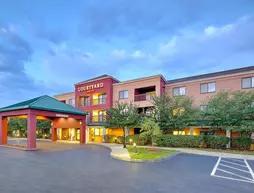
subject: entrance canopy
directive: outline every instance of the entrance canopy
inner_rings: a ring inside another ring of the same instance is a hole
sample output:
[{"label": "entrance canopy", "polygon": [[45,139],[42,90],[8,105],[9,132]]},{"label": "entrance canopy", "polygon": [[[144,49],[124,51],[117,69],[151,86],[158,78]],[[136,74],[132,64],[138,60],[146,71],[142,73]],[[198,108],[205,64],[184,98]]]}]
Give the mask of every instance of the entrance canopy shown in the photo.
[{"label": "entrance canopy", "polygon": [[61,102],[49,96],[45,95],[39,97],[8,106],[0,109],[0,144],[2,145],[7,144],[8,117],[12,117],[14,116],[27,118],[27,149],[31,150],[36,148],[36,119],[43,117],[52,120],[51,128],[51,132],[52,140],[55,141],[56,139],[56,128],[80,128],[80,143],[85,143],[86,137],[85,138],[86,121],[85,123],[86,117],[86,113],[82,111],[67,104]]}]

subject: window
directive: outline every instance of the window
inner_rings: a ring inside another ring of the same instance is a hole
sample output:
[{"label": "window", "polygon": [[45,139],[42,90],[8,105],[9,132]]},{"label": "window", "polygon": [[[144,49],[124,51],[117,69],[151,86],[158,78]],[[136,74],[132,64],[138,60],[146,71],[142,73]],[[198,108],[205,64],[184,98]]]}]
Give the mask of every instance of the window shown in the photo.
[{"label": "window", "polygon": [[207,105],[200,105],[200,110],[202,111],[206,111],[208,107]]},{"label": "window", "polygon": [[74,106],[74,100],[72,99],[68,99],[68,104]]},{"label": "window", "polygon": [[128,90],[122,90],[124,91],[119,91],[119,99],[127,99],[128,97]]},{"label": "window", "polygon": [[243,78],[242,81],[242,87],[243,89],[250,88],[254,88],[254,77],[249,77],[247,78]]},{"label": "window", "polygon": [[106,104],[106,94],[102,94],[98,95],[98,103],[101,104]]},{"label": "window", "polygon": [[186,95],[186,87],[176,87],[178,88],[173,88],[173,96],[182,96]]},{"label": "window", "polygon": [[212,83],[202,83],[200,86],[200,92],[203,93],[209,93],[216,92],[216,83],[214,82],[210,82]]},{"label": "window", "polygon": [[86,97],[81,97],[81,105],[84,106],[90,106],[90,97],[88,96],[84,96]]}]

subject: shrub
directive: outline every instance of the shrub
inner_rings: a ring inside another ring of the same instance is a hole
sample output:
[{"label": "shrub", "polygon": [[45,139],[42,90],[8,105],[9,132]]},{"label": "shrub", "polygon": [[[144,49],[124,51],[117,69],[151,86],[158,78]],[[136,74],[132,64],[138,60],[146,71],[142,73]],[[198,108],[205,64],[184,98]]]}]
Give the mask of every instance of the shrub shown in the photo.
[{"label": "shrub", "polygon": [[226,148],[226,146],[229,142],[229,138],[224,136],[209,135],[207,136],[202,137],[204,138],[204,142],[207,146],[208,147],[217,149],[221,149]]},{"label": "shrub", "polygon": [[173,147],[200,147],[201,143],[202,145],[202,141],[203,137],[202,136],[180,135],[163,135],[155,137],[155,141],[158,146]]},{"label": "shrub", "polygon": [[233,140],[235,143],[237,147],[243,150],[249,150],[250,148],[250,146],[252,142],[251,138],[247,137],[241,137],[237,138]]}]

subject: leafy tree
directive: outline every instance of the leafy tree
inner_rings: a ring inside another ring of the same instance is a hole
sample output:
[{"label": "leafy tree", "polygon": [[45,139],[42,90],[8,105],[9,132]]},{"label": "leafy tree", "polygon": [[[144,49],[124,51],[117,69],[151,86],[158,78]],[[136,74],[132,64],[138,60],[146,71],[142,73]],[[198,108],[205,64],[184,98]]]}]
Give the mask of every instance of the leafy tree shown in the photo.
[{"label": "leafy tree", "polygon": [[201,113],[203,119],[207,121],[208,125],[214,128],[220,128],[223,130],[232,130],[239,131],[243,134],[250,135],[254,130],[254,91],[247,92],[243,91],[231,92],[224,92],[219,93],[212,97],[208,103],[207,109]]},{"label": "leafy tree", "polygon": [[126,148],[126,132],[131,128],[137,127],[140,121],[140,117],[137,110],[136,106],[132,104],[122,103],[117,103],[115,107],[112,108],[107,111],[107,117],[110,127],[123,129],[123,147]]},{"label": "leafy tree", "polygon": [[[25,118],[11,117],[8,122],[8,131],[9,135],[13,135],[14,130],[15,131],[18,131],[20,135],[20,137],[26,137],[27,131],[27,119]],[[49,136],[51,125],[51,121],[49,120],[37,120],[37,129],[38,137],[42,137],[46,135]]]},{"label": "leafy tree", "polygon": [[141,132],[140,137],[144,139],[145,141],[149,141],[153,143],[153,137],[156,136],[160,135],[161,133],[160,127],[159,127],[158,123],[156,123],[154,119],[150,117],[145,117],[142,122],[140,126],[141,126]]},{"label": "leafy tree", "polygon": [[18,131],[20,135],[20,137],[25,137],[27,132],[26,133],[27,124],[27,120],[23,118],[11,117],[10,119],[9,117],[8,126],[8,131],[9,135],[12,135],[14,131],[16,132]]},{"label": "leafy tree", "polygon": [[154,97],[153,104],[154,102],[155,110],[155,118],[159,125],[161,129],[165,132],[176,130],[181,130],[187,127],[192,125],[194,120],[197,118],[197,113],[198,111],[192,107],[192,100],[189,98],[185,96],[179,96],[173,97],[165,95],[163,95],[159,97]]},{"label": "leafy tree", "polygon": [[37,136],[41,138],[42,137],[46,137],[44,136],[48,137],[50,133],[51,123],[51,121],[49,120],[37,120]]}]

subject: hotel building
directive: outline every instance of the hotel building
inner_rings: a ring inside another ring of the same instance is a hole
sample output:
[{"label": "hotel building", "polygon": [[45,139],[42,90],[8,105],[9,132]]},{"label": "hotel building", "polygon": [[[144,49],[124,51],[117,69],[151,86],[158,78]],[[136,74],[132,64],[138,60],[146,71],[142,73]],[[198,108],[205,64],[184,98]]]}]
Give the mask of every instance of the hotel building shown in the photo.
[{"label": "hotel building", "polygon": [[[163,94],[174,96],[184,95],[192,98],[194,106],[202,109],[206,108],[207,103],[210,97],[221,91],[254,90],[254,66],[249,67],[247,67],[212,73],[193,76],[171,80],[167,80],[161,75],[150,76],[126,81],[120,81],[109,75],[104,75],[80,82],[75,85],[75,91],[71,93],[60,94],[55,96],[58,100],[67,102],[75,99],[75,106],[83,111],[88,112],[87,121],[87,141],[103,142],[106,136],[122,136],[122,129],[108,128],[106,117],[106,111],[118,102],[129,103],[133,103],[138,107],[138,111],[141,113],[149,114],[153,108],[152,97],[155,96],[160,96]],[[181,132],[181,134],[192,135],[198,135],[203,132],[207,132],[207,129],[194,127],[192,128],[188,128]],[[130,130],[129,135],[137,134],[140,130],[134,128]],[[226,133],[218,133],[223,135]]]}]

